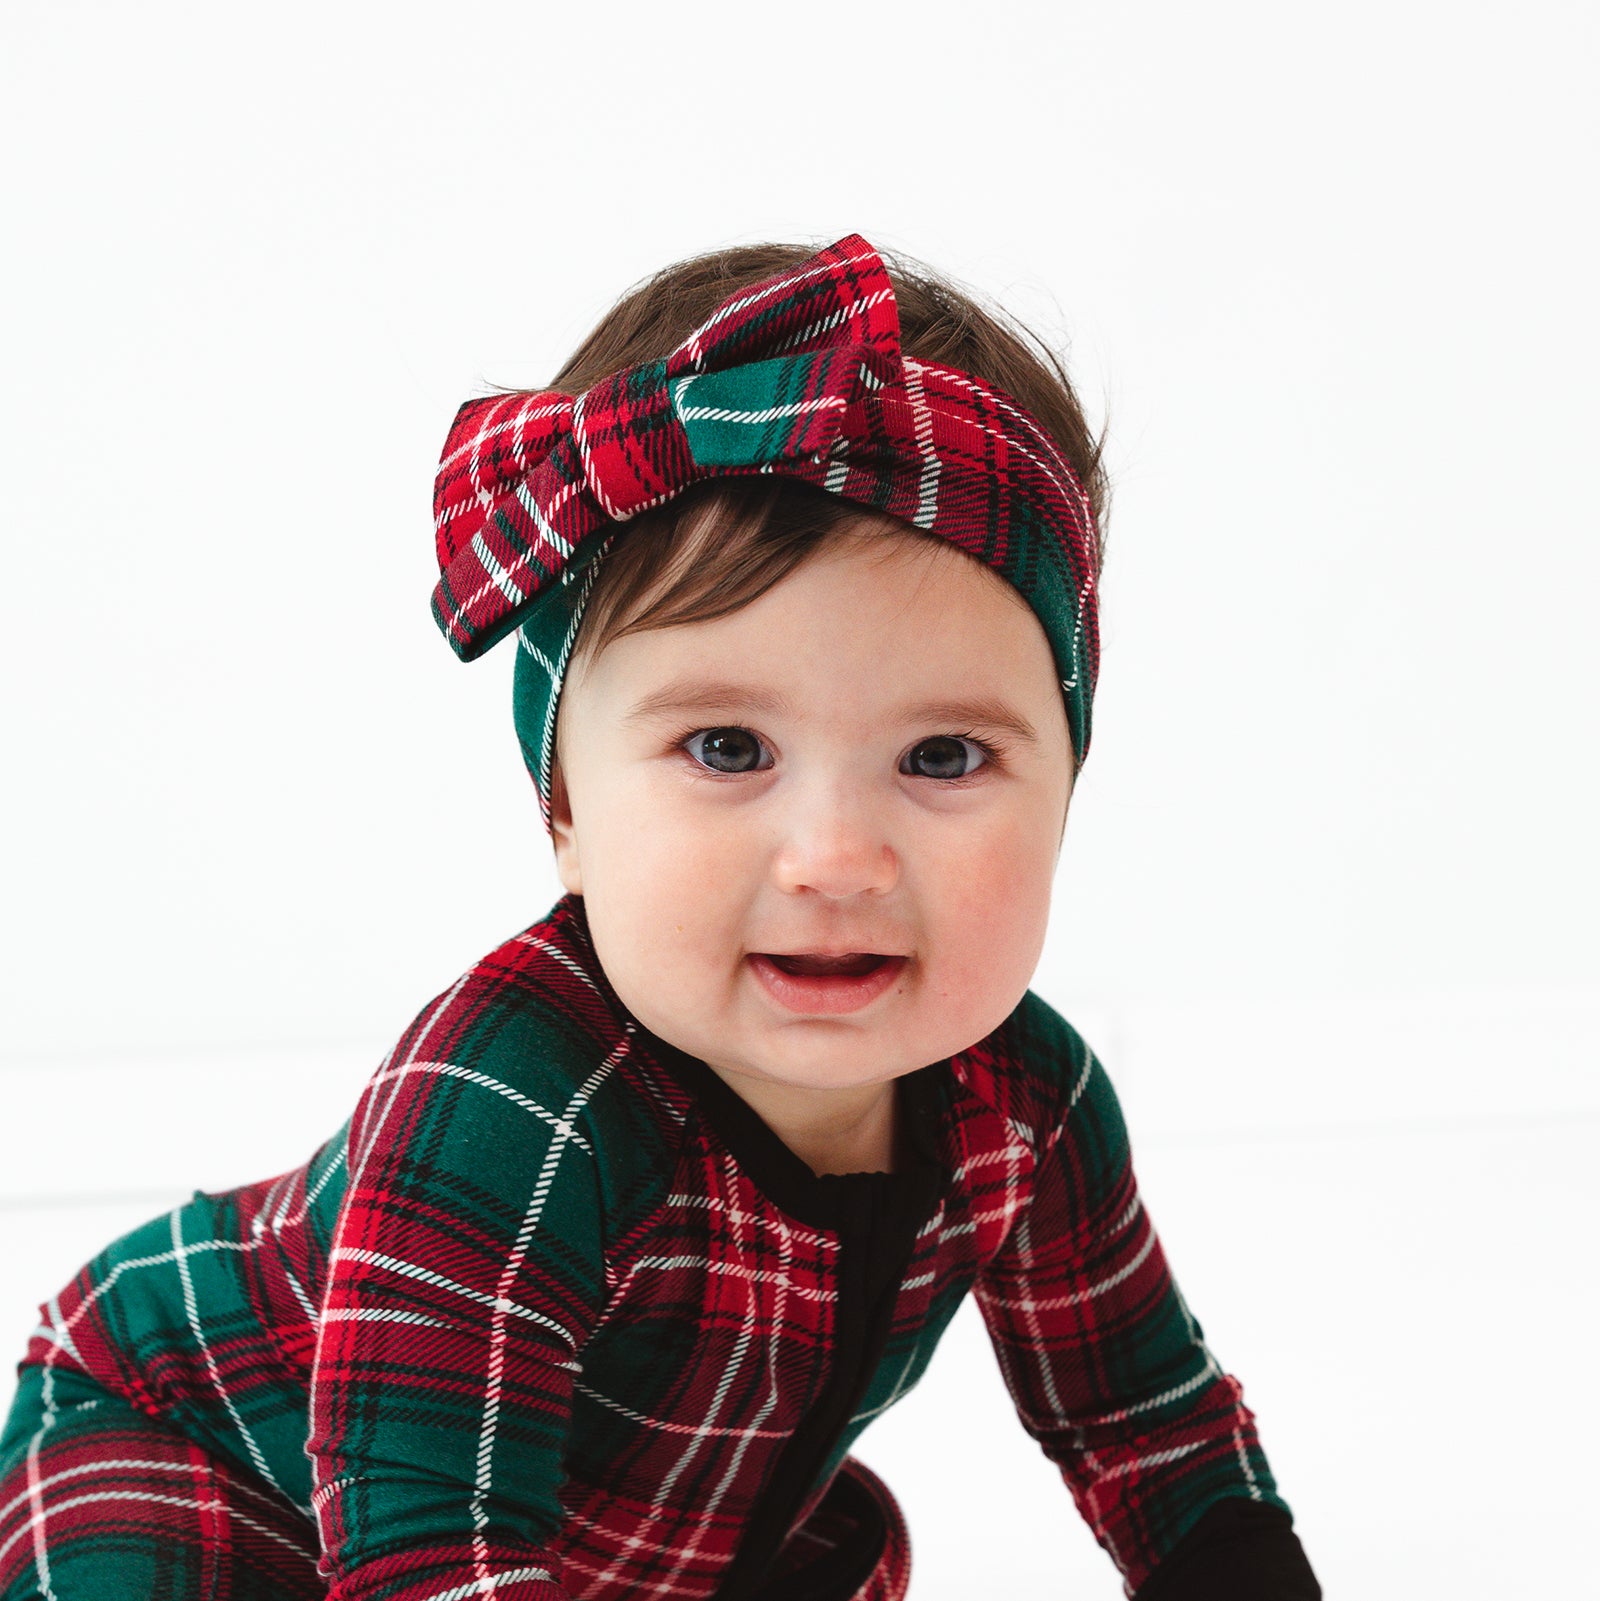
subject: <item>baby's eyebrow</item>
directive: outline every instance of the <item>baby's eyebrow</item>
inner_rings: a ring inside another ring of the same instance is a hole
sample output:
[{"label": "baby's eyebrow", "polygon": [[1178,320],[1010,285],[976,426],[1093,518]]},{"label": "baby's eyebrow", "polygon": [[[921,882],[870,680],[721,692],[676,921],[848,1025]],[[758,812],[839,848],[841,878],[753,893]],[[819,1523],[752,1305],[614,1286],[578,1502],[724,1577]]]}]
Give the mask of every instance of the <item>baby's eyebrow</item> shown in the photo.
[{"label": "baby's eyebrow", "polygon": [[[779,716],[793,715],[794,705],[790,697],[769,687],[694,679],[670,682],[642,697],[622,719],[624,723],[641,723],[666,714],[752,711]],[[1030,722],[1017,710],[996,697],[984,695],[913,703],[900,709],[897,722],[955,723],[976,724],[1006,731],[1028,744],[1037,744],[1039,737]]]}]

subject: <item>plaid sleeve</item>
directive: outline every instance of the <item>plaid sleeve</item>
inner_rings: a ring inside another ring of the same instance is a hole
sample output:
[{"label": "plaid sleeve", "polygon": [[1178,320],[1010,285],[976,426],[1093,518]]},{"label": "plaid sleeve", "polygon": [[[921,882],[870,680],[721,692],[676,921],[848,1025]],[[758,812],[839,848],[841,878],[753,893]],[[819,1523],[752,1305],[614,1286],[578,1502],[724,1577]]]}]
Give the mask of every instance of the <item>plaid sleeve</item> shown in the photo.
[{"label": "plaid sleeve", "polygon": [[311,1390],[310,1456],[329,1601],[437,1601],[445,1595],[492,1594],[500,1601],[566,1601],[558,1568],[544,1549],[563,1517],[557,1496],[578,1352],[597,1317],[604,1279],[600,1193],[589,1101],[611,1064],[587,1059],[561,1027],[530,1027],[526,1015],[457,986],[417,1019],[366,1090],[349,1134],[350,1178],[332,1242]]},{"label": "plaid sleeve", "polygon": [[1219,1367],[1169,1272],[1161,1246],[1138,1193],[1120,1104],[1100,1062],[1070,1025],[1030,991],[1016,1018],[1018,1049],[1036,1074],[1044,1051],[1062,1092],[1053,1126],[1041,1130],[1032,1190],[974,1291],[1023,1426],[1059,1468],[1082,1515],[1121,1571],[1130,1597],[1213,1504],[1237,1496],[1289,1511],[1279,1495],[1238,1382]]}]

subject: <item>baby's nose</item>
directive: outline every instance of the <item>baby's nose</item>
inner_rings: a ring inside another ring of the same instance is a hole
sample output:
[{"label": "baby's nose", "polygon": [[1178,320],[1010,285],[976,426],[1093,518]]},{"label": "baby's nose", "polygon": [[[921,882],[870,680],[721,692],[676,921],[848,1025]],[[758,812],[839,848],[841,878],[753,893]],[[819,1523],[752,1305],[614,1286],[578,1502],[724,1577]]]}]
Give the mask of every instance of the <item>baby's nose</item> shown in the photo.
[{"label": "baby's nose", "polygon": [[790,891],[805,889],[836,898],[866,893],[881,893],[893,887],[898,877],[898,858],[880,818],[870,806],[837,797],[813,805],[792,821],[777,850],[773,868],[780,887]]}]

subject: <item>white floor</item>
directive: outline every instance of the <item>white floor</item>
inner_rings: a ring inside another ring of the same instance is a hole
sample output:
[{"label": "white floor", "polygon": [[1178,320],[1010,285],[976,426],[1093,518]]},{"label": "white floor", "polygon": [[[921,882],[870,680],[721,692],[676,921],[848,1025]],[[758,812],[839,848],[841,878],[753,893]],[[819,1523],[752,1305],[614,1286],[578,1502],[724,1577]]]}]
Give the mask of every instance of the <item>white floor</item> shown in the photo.
[{"label": "white floor", "polygon": [[[1177,1276],[1219,1359],[1240,1378],[1328,1596],[1502,1601],[1524,1597],[1600,1597],[1591,1539],[1600,1487],[1592,1450],[1600,1413],[1590,1368],[1600,1305],[1594,1274],[1597,1113],[1533,1114],[1516,1124],[1409,1121],[1327,1133],[1134,1137],[1140,1181]],[[136,1123],[120,1109],[148,1101],[149,1077],[71,1070],[71,1094],[53,1101],[57,1127],[33,1126],[0,1191],[0,1332],[19,1352],[38,1303],[109,1237],[178,1200],[190,1190],[263,1176],[310,1154],[304,1130],[331,1131],[369,1068],[365,1052],[331,1052],[229,1067],[178,1067],[168,1107],[184,1103],[182,1075],[208,1073],[212,1107],[270,1070],[280,1091],[250,1117],[189,1126],[169,1115]],[[907,1512],[915,1548],[911,1601],[992,1597],[1114,1601],[1122,1589],[1050,1466],[1017,1424],[971,1302],[959,1315],[922,1386],[864,1437],[860,1454],[892,1484]],[[143,1174],[179,1171],[193,1169],[178,1188],[132,1183]],[[80,1155],[71,1172],[60,1169],[68,1126]]]}]

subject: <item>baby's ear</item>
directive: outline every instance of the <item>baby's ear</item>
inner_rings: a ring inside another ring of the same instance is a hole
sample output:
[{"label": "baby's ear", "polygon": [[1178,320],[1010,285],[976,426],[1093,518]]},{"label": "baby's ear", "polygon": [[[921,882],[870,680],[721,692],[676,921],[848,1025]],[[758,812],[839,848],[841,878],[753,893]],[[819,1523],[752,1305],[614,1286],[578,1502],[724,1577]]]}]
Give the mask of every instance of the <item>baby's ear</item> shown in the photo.
[{"label": "baby's ear", "polygon": [[582,895],[576,835],[568,793],[559,759],[553,758],[551,769],[551,830],[558,875],[567,893]]}]

